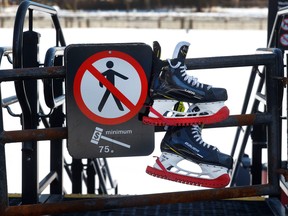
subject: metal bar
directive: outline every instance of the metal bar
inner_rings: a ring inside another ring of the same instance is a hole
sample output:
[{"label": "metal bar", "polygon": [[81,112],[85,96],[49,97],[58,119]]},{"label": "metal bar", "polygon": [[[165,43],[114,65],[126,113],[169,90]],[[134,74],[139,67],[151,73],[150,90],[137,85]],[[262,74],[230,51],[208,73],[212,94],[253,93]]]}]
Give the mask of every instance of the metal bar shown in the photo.
[{"label": "metal bar", "polygon": [[271,120],[271,115],[268,113],[256,113],[252,114],[235,115],[231,115],[225,120],[221,122],[216,123],[209,125],[207,125],[203,126],[208,128],[210,127],[212,128],[219,127],[238,126],[249,125],[262,124],[266,124],[270,122]]},{"label": "metal bar", "polygon": [[4,107],[5,108],[9,106],[10,105],[14,104],[14,103],[18,102],[18,100],[17,96],[11,96],[6,98],[5,97],[2,101],[2,105],[1,103],[2,107]]},{"label": "metal bar", "polygon": [[252,185],[259,184],[263,183],[262,182],[262,169],[263,171],[262,164],[262,149],[267,147],[267,143],[257,143],[253,141],[252,150],[252,159],[251,173],[252,179],[251,181]]},{"label": "metal bar", "polygon": [[[275,54],[256,54],[254,55],[227,56],[204,58],[194,58],[186,59],[187,68],[190,70],[195,69],[203,69],[229,67],[235,67],[261,65],[265,65],[272,64],[275,59]],[[66,68],[65,66],[53,66],[55,67],[31,68],[26,68],[4,69],[0,70],[0,81],[11,81],[29,79],[57,78],[65,78]]]},{"label": "metal bar", "polygon": [[99,184],[99,190],[98,188],[99,194],[108,194],[106,186],[106,177],[104,173],[103,172],[101,163],[99,158],[95,158],[97,159],[94,159],[92,165],[94,166],[94,170],[95,169],[98,176]]},{"label": "metal bar", "polygon": [[[51,145],[50,146],[50,171],[56,171],[58,176],[57,181],[52,181],[50,188],[50,194],[63,194],[63,168],[64,164],[63,147],[63,139],[59,139],[55,140],[50,140]],[[60,127],[64,125],[65,119],[65,115],[63,112],[63,106],[58,103],[56,99],[54,102],[54,94],[56,98],[58,98],[63,95],[63,85],[64,79],[56,79],[49,83],[51,87],[50,89],[52,98],[50,98],[53,102],[53,107],[54,109],[50,117],[51,128]],[[54,54],[53,60],[50,64],[53,65],[62,65],[63,63],[62,56],[54,57],[60,53],[55,52]],[[45,80],[44,83],[44,95],[45,93]],[[64,96],[63,101],[64,103]],[[46,102],[46,97],[45,100]]]},{"label": "metal bar", "polygon": [[[53,89],[54,84],[54,80],[52,79],[43,79],[44,91],[44,98],[47,106],[52,109],[59,105],[60,104],[64,103],[64,98],[66,97],[61,97],[61,95],[57,95],[57,100],[54,96],[54,87]],[[53,47],[47,50],[45,57],[44,66],[45,67],[46,67],[58,65],[58,66],[62,65],[62,58],[64,54],[64,51],[65,47]],[[62,99],[62,103],[61,101]]]},{"label": "metal bar", "polygon": [[95,179],[95,175],[96,173],[94,167],[92,163],[94,163],[92,159],[87,159],[87,167],[86,171],[87,175],[87,193],[90,194],[95,194],[95,186],[96,184]]},{"label": "metal bar", "polygon": [[46,188],[48,186],[55,180],[57,179],[57,173],[55,172],[50,172],[50,174],[49,172],[47,176],[45,176],[45,177],[39,184],[39,193],[41,194]]},{"label": "metal bar", "polygon": [[[3,215],[3,213],[7,207],[8,205],[8,195],[7,180],[6,163],[5,146],[0,140],[0,215]],[[2,132],[4,131],[3,124],[3,111],[1,107],[0,110],[0,132]],[[2,100],[2,96],[1,89],[0,87],[0,101]]]},{"label": "metal bar", "polygon": [[[205,128],[216,128],[221,127],[240,126],[248,125],[263,124],[268,124],[271,120],[271,115],[268,113],[253,113],[251,114],[235,115],[231,115],[226,119],[220,122],[207,125],[204,125]],[[160,132],[165,131],[164,127],[158,126],[155,127],[155,132]]]},{"label": "metal bar", "polygon": [[28,27],[29,31],[33,31],[33,10],[32,9],[28,9],[29,18],[28,19],[28,24],[29,22]]},{"label": "metal bar", "polygon": [[108,165],[107,160],[106,158],[103,158],[103,162],[105,167],[106,173],[108,175],[108,179],[111,186],[111,188],[115,189],[115,194],[119,193],[118,192],[117,189],[118,185],[117,187],[117,182],[112,179],[111,173]]},{"label": "metal bar", "polygon": [[0,72],[0,82],[5,81],[12,81],[19,80],[34,79],[53,78],[63,78],[65,77],[66,69],[64,66],[54,66],[52,67],[44,67],[40,68],[36,67],[28,68],[23,68],[5,69],[1,69]]},{"label": "metal bar", "polygon": [[50,193],[53,194],[62,194],[63,192],[63,171],[64,163],[63,148],[63,144],[62,139],[57,139],[55,140],[50,140],[51,144],[50,149],[50,168],[51,172],[54,171],[57,173],[57,178],[55,181],[51,182],[50,189]]},{"label": "metal bar", "polygon": [[[244,134],[244,135],[238,156],[236,160],[236,163],[233,170],[231,178],[231,183],[229,184],[233,185],[235,183],[238,171],[239,166],[243,156],[251,131],[252,126],[248,126],[245,131]],[[262,89],[265,81],[265,76],[261,76],[257,88],[256,92],[261,92]],[[257,113],[260,101],[258,100],[254,100],[253,105],[252,103],[251,113]],[[266,75],[266,70],[264,67],[264,72]],[[272,116],[271,117],[272,119]]]},{"label": "metal bar", "polygon": [[151,206],[165,204],[188,203],[190,202],[215,200],[232,198],[236,198],[258,196],[277,193],[272,185],[267,184],[263,185],[257,185],[253,186],[237,187],[218,189],[209,189],[192,191],[176,192],[154,194],[138,195],[130,195],[124,196],[116,195],[100,196],[94,199],[88,199],[73,201],[66,201],[58,203],[37,204],[31,205],[13,206],[6,208],[5,216],[19,215],[20,212],[22,216],[29,215],[29,216],[50,214],[56,214],[74,212],[81,212],[94,211],[107,210],[139,206]]},{"label": "metal bar", "polygon": [[270,52],[267,51],[267,53],[257,54],[248,55],[228,56],[202,58],[198,58],[186,59],[185,63],[187,67],[188,70],[197,69],[213,69],[217,68],[238,67],[251,66],[264,65],[273,64],[275,60],[275,55]]},{"label": "metal bar", "polygon": [[30,129],[14,131],[3,131],[0,136],[0,142],[3,143],[12,143],[16,142],[33,141],[49,140],[60,139],[66,139],[68,136],[67,128],[63,127],[64,128],[57,128],[37,129]]},{"label": "metal bar", "polygon": [[232,171],[230,184],[231,186],[235,186],[236,182],[236,177],[237,179],[240,164],[242,160],[242,158],[244,154],[246,147],[251,131],[252,126],[250,124],[246,129],[242,142],[242,145],[240,146],[240,150],[239,150],[237,158],[235,159],[235,163]]},{"label": "metal bar", "polygon": [[[282,184],[282,190],[286,195],[287,197],[288,195],[288,185],[287,178],[285,178],[279,182],[283,183]],[[285,73],[286,71],[285,75],[286,74],[285,78],[288,78],[288,71],[287,67],[288,63],[288,56],[286,53],[286,66],[285,71],[286,69]],[[286,88],[286,108],[288,104],[288,88]],[[288,148],[288,136],[285,141],[285,147]],[[288,109],[286,109],[286,113],[285,111],[287,118],[288,116]],[[288,127],[288,122],[286,119],[286,127]],[[286,154],[286,159],[288,155],[288,151]],[[287,164],[286,167],[287,169]],[[283,146],[284,148],[284,145]],[[287,161],[288,163],[288,160]]]},{"label": "metal bar", "polygon": [[[269,39],[270,39],[272,35],[273,37],[273,25],[275,20],[277,20],[279,13],[277,15],[278,7],[278,0],[277,1],[273,0],[269,0],[268,3],[268,9],[269,7],[268,13],[268,17],[267,22],[268,20],[267,27],[267,41],[268,39],[267,43],[269,43]],[[287,13],[287,10],[286,11]]]},{"label": "metal bar", "polygon": [[265,95],[261,94],[263,93],[257,92],[255,98],[263,104],[266,105],[266,99]]},{"label": "metal bar", "polygon": [[22,58],[23,36],[23,31],[24,23],[26,15],[28,9],[36,10],[41,12],[46,13],[53,15],[57,14],[57,12],[55,8],[44,5],[31,1],[22,1],[18,8],[15,19],[13,39],[13,66],[16,68],[21,68],[22,66]]},{"label": "metal bar", "polygon": [[66,46],[66,44],[62,30],[61,25],[60,27],[60,22],[58,18],[57,14],[55,14],[51,16],[54,26],[56,30],[56,46]]},{"label": "metal bar", "polygon": [[67,174],[70,181],[72,181],[72,172],[70,168],[68,168],[72,165],[70,163],[69,165],[64,157],[64,168]]},{"label": "metal bar", "polygon": [[3,213],[7,207],[8,205],[8,192],[7,183],[6,166],[6,161],[5,150],[5,146],[3,145],[1,145],[2,143],[0,145],[0,168],[1,166],[0,173],[0,186],[1,184],[0,191],[0,215],[3,215]]},{"label": "metal bar", "polygon": [[72,174],[72,193],[77,194],[81,194],[82,192],[82,188],[83,170],[83,164],[81,160],[82,159],[74,159],[73,157],[72,162],[71,168]]},{"label": "metal bar", "polygon": [[[245,95],[244,100],[241,111],[241,114],[245,114],[246,113],[249,102],[249,99],[251,96],[252,91],[256,76],[258,69],[258,67],[253,67],[251,71],[248,84]],[[236,132],[230,155],[231,155],[233,158],[237,147],[237,146],[240,135],[240,133],[242,129],[242,127],[238,127]]]},{"label": "metal bar", "polygon": [[[68,136],[68,132],[66,127],[56,127],[58,128],[36,129],[17,130],[13,131],[3,131],[0,135],[0,142],[5,143],[9,143],[29,141],[31,140],[35,141],[59,139],[66,139]],[[268,124],[271,120],[271,115],[267,114],[255,113],[257,114],[236,115],[232,115],[222,122],[217,123],[209,125],[205,125],[205,128],[214,128],[218,127],[237,126],[243,125],[264,124]]]},{"label": "metal bar", "polygon": [[53,15],[57,14],[57,13],[56,9],[50,6],[45,5],[30,1],[22,1],[26,3],[21,3],[19,7],[23,4],[23,9],[21,10],[25,11],[24,7],[25,9],[26,7],[26,11],[29,7],[29,9],[36,10],[41,12],[46,13]]},{"label": "metal bar", "polygon": [[279,89],[283,90],[282,83],[278,80],[273,78],[284,75],[284,70],[282,52],[283,51],[275,49],[274,52],[276,55],[275,64],[267,67],[266,80],[267,110],[272,116],[272,120],[270,124],[268,124],[268,147],[267,145],[268,153],[268,182],[272,185],[280,192],[280,188],[279,184],[280,178],[278,172],[277,174],[277,169],[281,168],[281,120],[280,118],[282,110],[281,105],[282,105],[281,90],[279,93]]},{"label": "metal bar", "polygon": [[[22,143],[22,204],[28,204],[37,203],[39,200],[39,188],[38,149],[38,145],[37,141],[26,141]],[[39,115],[38,117],[39,109],[38,84],[37,80],[27,80],[23,81],[14,81],[15,88],[18,100],[22,110],[21,121],[23,129],[37,129],[39,121]],[[39,33],[32,31],[32,10],[29,10],[29,31],[23,32],[23,45],[21,54],[22,56],[22,63],[21,67],[39,67],[38,57]]]},{"label": "metal bar", "polygon": [[5,56],[7,56],[12,53],[12,48],[10,47],[0,47],[0,66],[2,62],[2,57]]}]

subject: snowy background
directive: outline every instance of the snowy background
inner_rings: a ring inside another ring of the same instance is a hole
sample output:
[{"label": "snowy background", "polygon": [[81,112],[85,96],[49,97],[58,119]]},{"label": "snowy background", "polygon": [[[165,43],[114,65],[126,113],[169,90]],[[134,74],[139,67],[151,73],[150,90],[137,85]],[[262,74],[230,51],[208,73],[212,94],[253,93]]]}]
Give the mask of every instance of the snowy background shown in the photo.
[{"label": "snowy background", "polygon": [[[158,29],[134,29],[91,28],[87,29],[67,28],[62,30],[67,44],[84,43],[143,42],[151,46],[156,39],[162,46],[162,59],[171,58],[175,45],[180,41],[187,41],[191,43],[187,58],[235,55],[248,54],[255,53],[257,48],[265,48],[267,41],[267,33],[263,30],[180,30]],[[109,158],[108,161],[113,178],[118,181],[119,189],[119,194],[142,194],[200,189],[202,188],[168,181],[156,178],[146,174],[145,171],[147,165],[153,165],[155,160],[154,156],[160,156],[160,143],[164,133],[156,133],[155,142],[155,150],[151,155],[139,157],[113,158]],[[226,102],[231,114],[239,114],[241,110],[247,83],[251,71],[251,67],[245,67],[241,68],[232,68],[212,70],[201,70],[189,71],[189,74],[198,77],[200,82],[210,84],[216,87],[222,87],[227,89],[229,98]],[[6,154],[8,178],[8,187],[9,193],[21,193],[21,144],[6,144]],[[204,141],[219,148],[224,153],[230,154],[235,134],[236,128],[218,128],[216,129],[204,129],[202,136]],[[41,57],[40,61],[43,62],[44,54],[48,48],[55,45],[54,38],[55,32],[51,29],[41,29],[34,30],[41,34],[40,43],[40,53]],[[39,181],[49,172],[49,160],[47,157],[47,148],[44,144],[39,146],[39,173]],[[4,29],[0,29],[0,46],[11,46],[13,37],[13,29],[8,28]],[[5,111],[5,130],[13,130],[21,128],[19,120],[8,116]],[[12,83],[3,83],[3,97],[14,95],[14,89]],[[65,175],[64,186],[68,193],[71,193],[71,186],[67,176]],[[12,109],[16,112],[20,112],[19,108],[13,105]],[[2,68],[10,67],[7,63],[3,61]],[[248,144],[247,153],[250,154],[250,149]],[[68,152],[65,156],[69,159]]]}]

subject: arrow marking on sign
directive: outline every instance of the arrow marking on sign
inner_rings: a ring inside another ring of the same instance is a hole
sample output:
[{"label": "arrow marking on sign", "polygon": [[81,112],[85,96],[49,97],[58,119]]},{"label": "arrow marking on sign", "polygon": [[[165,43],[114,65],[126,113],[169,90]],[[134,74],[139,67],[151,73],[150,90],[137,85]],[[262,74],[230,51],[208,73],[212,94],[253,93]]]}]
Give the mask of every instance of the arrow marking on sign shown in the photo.
[{"label": "arrow marking on sign", "polygon": [[113,139],[102,135],[103,131],[103,129],[98,127],[96,127],[92,137],[91,142],[95,144],[98,144],[100,139],[102,139],[115,144],[122,146],[126,148],[130,148],[131,147],[130,145]]}]

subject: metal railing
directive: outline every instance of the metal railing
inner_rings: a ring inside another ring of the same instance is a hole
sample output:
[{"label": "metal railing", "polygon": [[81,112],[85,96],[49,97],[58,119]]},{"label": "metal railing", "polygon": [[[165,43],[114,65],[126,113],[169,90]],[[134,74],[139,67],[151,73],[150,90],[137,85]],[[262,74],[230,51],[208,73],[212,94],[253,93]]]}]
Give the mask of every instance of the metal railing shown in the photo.
[{"label": "metal railing", "polygon": [[[239,144],[241,131],[243,131],[244,136],[240,145],[240,149],[236,161],[236,165],[232,176],[231,185],[235,185],[237,176],[238,169],[242,159],[249,137],[251,136],[253,137],[252,148],[252,159],[253,157],[251,168],[252,184],[257,184],[261,183],[262,161],[261,162],[262,154],[261,150],[264,148],[267,148],[267,135],[264,127],[260,126],[253,126],[255,127],[248,126],[244,131],[242,127],[238,127],[236,132],[232,149],[231,154],[234,157],[236,148]],[[265,67],[261,73],[257,67],[253,67],[251,71],[250,77],[248,83],[245,96],[242,107],[241,114],[247,113],[248,106],[249,102],[253,103],[250,113],[255,113],[259,112],[259,105],[263,103],[265,107],[267,99],[265,95],[261,94],[261,92],[264,88],[265,84]],[[277,13],[272,26],[271,27],[271,31],[269,36],[268,34],[268,41],[267,48],[277,48],[281,49],[284,55],[285,47],[280,43],[281,33],[281,25],[284,20],[288,15],[288,7],[280,8]],[[255,85],[256,87],[256,96],[252,95],[252,90]],[[283,96],[283,89],[280,89],[278,94]],[[256,82],[256,78],[258,74],[260,78],[257,84]],[[282,78],[282,83],[285,87],[285,80],[286,79]],[[277,75],[280,77],[284,77],[284,70],[282,74]],[[281,132],[278,136],[281,137]]]},{"label": "metal railing", "polygon": [[[214,199],[212,200],[232,198],[267,195],[272,196],[280,196],[279,180],[281,169],[281,141],[279,138],[279,129],[281,125],[280,112],[278,108],[281,98],[277,97],[279,88],[283,88],[278,75],[283,73],[282,52],[277,49],[272,49],[264,54],[247,55],[224,57],[220,57],[189,59],[186,62],[188,69],[199,69],[233,67],[239,67],[261,65],[266,67],[267,105],[267,112],[254,114],[232,115],[226,120],[216,124],[210,125],[210,127],[221,127],[260,124],[265,124],[268,128],[268,171],[269,183],[261,185],[254,185],[242,187],[234,187],[222,189],[211,189],[207,190],[143,195],[131,196],[133,195],[111,197],[110,196],[78,201],[65,201],[60,203],[48,204],[39,204],[15,206],[8,206],[3,204],[2,209],[8,216],[20,211],[24,214],[54,214],[62,212],[85,211],[128,207],[135,206],[154,205],[168,203],[188,202]],[[18,131],[2,131],[0,138],[3,147],[5,143],[11,143],[16,141],[62,139],[68,136],[66,128],[62,128],[38,129],[26,129]],[[50,78],[61,77],[65,77],[65,67],[36,68],[34,72],[38,74],[34,79]],[[0,81],[14,80],[15,76],[19,79],[24,79],[31,78],[29,69],[22,69],[12,70],[2,70],[0,74]],[[8,73],[11,75],[9,79],[4,75]],[[2,160],[1,166],[6,163]]]}]

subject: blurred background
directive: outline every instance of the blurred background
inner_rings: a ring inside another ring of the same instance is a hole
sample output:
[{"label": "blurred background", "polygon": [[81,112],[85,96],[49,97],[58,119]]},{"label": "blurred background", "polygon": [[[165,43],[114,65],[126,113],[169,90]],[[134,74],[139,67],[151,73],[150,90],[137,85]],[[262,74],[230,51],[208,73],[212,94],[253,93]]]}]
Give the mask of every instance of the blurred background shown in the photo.
[{"label": "blurred background", "polygon": [[[62,26],[63,27],[111,27],[134,28],[167,28],[172,29],[176,28],[185,29],[217,29],[221,28],[230,29],[248,28],[253,29],[266,29],[267,23],[267,14],[268,0],[262,0],[253,1],[247,0],[182,0],[180,1],[172,0],[81,0],[40,0],[36,2],[57,8]],[[12,27],[16,10],[21,1],[0,0],[0,27]],[[42,12],[34,22],[34,26],[45,27],[51,27],[50,20]],[[283,6],[287,5],[287,1],[281,1],[279,4]]]},{"label": "blurred background", "polygon": [[[210,10],[214,7],[267,7],[267,0],[257,0],[253,1],[249,0],[40,0],[36,2],[52,6],[56,5],[62,9],[75,10],[73,11],[80,10],[129,10],[133,9],[140,10],[156,10],[171,9],[184,8],[193,10],[198,12],[202,12],[204,10]],[[12,5],[18,5],[22,0],[1,0],[1,5],[4,7],[8,7]]]}]

